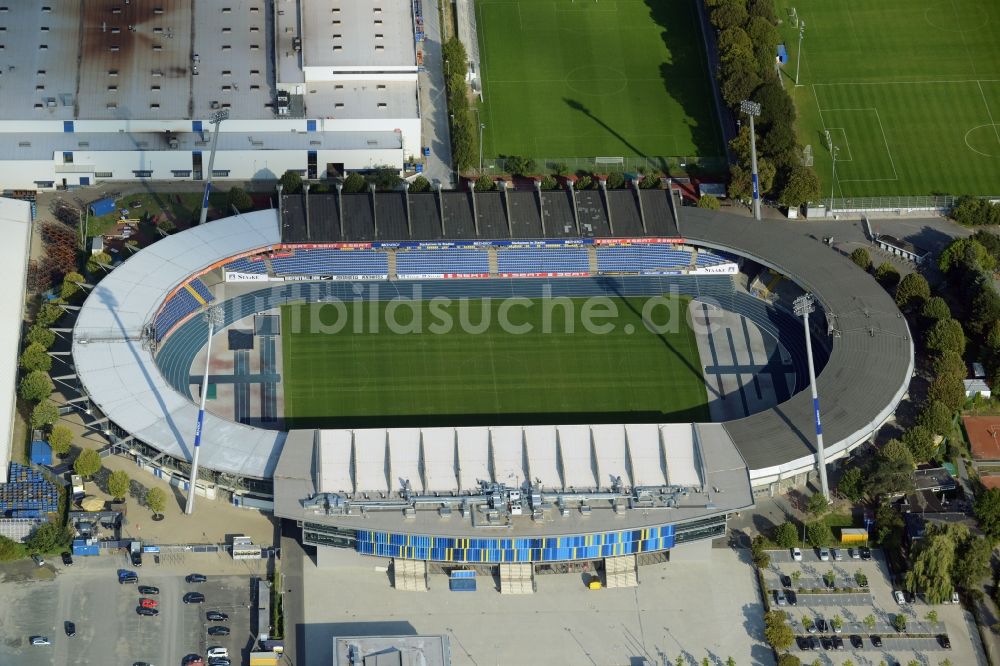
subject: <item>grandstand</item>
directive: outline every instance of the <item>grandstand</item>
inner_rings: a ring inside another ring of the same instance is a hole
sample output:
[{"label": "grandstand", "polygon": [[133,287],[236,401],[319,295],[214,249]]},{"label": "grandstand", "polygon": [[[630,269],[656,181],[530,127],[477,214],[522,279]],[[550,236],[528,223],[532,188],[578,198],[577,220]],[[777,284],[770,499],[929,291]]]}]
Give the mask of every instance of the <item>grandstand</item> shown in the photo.
[{"label": "grandstand", "polygon": [[499,250],[497,254],[499,276],[504,277],[523,275],[590,275],[589,255],[586,247],[560,247],[515,247]]},{"label": "grandstand", "polygon": [[270,254],[270,262],[275,275],[301,274],[306,275],[334,275],[349,276],[353,275],[386,278],[388,273],[387,255],[383,252],[367,249],[292,248]]},{"label": "grandstand", "polygon": [[489,255],[485,248],[471,247],[431,249],[413,248],[403,251],[396,252],[396,273],[401,277],[418,277],[428,275],[461,275],[465,277],[486,277],[490,274]]}]

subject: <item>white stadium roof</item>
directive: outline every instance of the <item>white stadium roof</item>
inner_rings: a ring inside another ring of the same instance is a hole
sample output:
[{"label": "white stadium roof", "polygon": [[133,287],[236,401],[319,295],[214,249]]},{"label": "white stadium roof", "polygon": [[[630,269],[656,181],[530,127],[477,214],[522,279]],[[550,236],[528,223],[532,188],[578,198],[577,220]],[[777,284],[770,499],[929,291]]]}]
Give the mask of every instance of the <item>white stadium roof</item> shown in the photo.
[{"label": "white stadium roof", "polygon": [[[141,339],[142,330],[165,297],[186,278],[225,257],[280,242],[276,211],[266,210],[215,221],[163,239],[125,261],[97,285],[80,310],[74,330],[73,355],[77,372],[94,404],[114,423],[144,442],[172,456],[189,461],[199,407],[168,384]],[[206,412],[201,464],[219,472],[262,478],[271,475],[286,434],[242,425]]]},{"label": "white stadium roof", "polygon": [[0,435],[3,439],[0,443],[0,482],[6,482],[8,477],[8,466],[12,441],[15,416],[16,392],[20,338],[23,319],[25,287],[31,232],[31,203],[5,198],[0,198],[0,227],[3,231],[4,243],[0,244],[0,264],[4,267],[7,283],[0,291]]}]

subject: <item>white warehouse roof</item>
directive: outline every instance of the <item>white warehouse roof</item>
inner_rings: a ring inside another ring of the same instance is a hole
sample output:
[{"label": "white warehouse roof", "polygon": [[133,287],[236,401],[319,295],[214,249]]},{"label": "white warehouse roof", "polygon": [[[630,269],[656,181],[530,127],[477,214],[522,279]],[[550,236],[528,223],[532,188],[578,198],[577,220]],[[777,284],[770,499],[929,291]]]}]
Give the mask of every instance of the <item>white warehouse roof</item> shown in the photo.
[{"label": "white warehouse roof", "polygon": [[6,282],[4,288],[0,290],[0,438],[0,482],[6,482],[8,477],[8,466],[13,435],[20,337],[23,319],[25,287],[31,232],[31,203],[4,198],[0,198],[0,228],[3,232],[4,241],[0,246],[0,263],[4,268]]}]

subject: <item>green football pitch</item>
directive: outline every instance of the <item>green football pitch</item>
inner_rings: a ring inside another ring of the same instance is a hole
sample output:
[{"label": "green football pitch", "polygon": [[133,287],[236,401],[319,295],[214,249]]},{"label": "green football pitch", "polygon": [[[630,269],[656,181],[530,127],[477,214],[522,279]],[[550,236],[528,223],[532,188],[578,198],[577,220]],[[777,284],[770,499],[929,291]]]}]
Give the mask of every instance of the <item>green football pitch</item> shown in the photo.
[{"label": "green football pitch", "polygon": [[[696,339],[687,322],[687,298],[670,299],[648,310],[648,320],[671,330],[663,334],[643,325],[642,312],[648,298],[606,298],[616,316],[591,321],[612,326],[610,333],[588,332],[583,328],[584,299],[572,299],[572,316],[564,306],[545,307],[540,299],[521,299],[505,311],[504,299],[473,299],[444,306],[428,301],[397,309],[388,300],[366,304],[362,310],[318,304],[291,304],[282,307],[282,327],[284,412],[288,427],[364,427],[557,423],[561,422],[686,421],[708,420],[707,395]],[[391,320],[421,332],[394,332],[387,323]],[[504,321],[531,331],[505,333]]]},{"label": "green football pitch", "polygon": [[485,156],[514,155],[542,159],[602,157],[661,157],[682,156],[717,157],[723,154],[702,39],[693,0],[475,0],[483,83],[483,139]]},{"label": "green football pitch", "polygon": [[[799,115],[800,141],[813,147],[814,164],[824,183],[824,197],[829,197],[832,184],[837,196],[957,194],[1000,194],[1000,3],[995,0],[843,0],[834,2],[779,0],[779,13],[790,58],[784,69],[784,86],[793,93]],[[794,87],[798,33],[791,15],[792,6],[805,24],[799,87]],[[831,180],[834,162],[824,133],[828,131],[837,151],[835,184]]]}]

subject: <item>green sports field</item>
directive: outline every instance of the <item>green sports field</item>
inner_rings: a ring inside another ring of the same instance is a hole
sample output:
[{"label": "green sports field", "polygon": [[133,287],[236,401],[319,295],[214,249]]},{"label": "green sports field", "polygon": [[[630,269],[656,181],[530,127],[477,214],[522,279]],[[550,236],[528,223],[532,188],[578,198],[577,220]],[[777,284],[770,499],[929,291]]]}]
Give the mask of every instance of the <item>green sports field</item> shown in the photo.
[{"label": "green sports field", "polygon": [[[366,305],[363,312],[318,304],[288,305],[282,307],[282,326],[284,411],[288,427],[385,427],[389,426],[515,424],[655,420],[683,422],[708,419],[706,390],[697,344],[686,318],[688,298],[669,301],[680,324],[664,335],[648,331],[640,315],[647,298],[609,298],[618,316],[599,320],[614,327],[608,334],[588,333],[582,326],[582,299],[575,299],[571,326],[567,326],[565,310],[556,306],[547,317],[541,301],[524,299],[503,314],[502,299],[469,299],[464,317],[457,302],[442,308],[427,301],[392,312],[389,300]],[[393,333],[385,323],[390,320],[411,326],[418,316],[420,333]],[[668,321],[668,309],[661,305],[649,315],[659,325]],[[501,320],[532,328],[525,333],[504,332]],[[435,333],[446,316],[456,323],[448,333]],[[483,333],[458,323],[463,321],[481,325]],[[371,334],[371,322],[378,322],[378,332]]]},{"label": "green sports field", "polygon": [[[786,69],[785,88],[793,92],[799,114],[800,141],[813,146],[816,167],[824,183],[824,197],[830,194],[832,161],[823,130],[829,130],[838,152],[835,189],[837,196],[956,194],[1000,194],[1000,2],[993,0],[861,0],[814,1],[777,0],[790,56]],[[798,38],[788,10],[794,6],[805,26],[799,87],[793,88]]]},{"label": "green sports field", "polygon": [[535,158],[640,157],[697,156],[714,158],[723,154],[700,29],[693,0],[475,0],[484,92],[481,122],[486,125],[483,136],[485,156],[516,155]]}]

